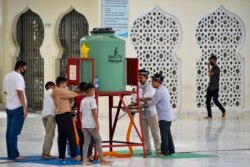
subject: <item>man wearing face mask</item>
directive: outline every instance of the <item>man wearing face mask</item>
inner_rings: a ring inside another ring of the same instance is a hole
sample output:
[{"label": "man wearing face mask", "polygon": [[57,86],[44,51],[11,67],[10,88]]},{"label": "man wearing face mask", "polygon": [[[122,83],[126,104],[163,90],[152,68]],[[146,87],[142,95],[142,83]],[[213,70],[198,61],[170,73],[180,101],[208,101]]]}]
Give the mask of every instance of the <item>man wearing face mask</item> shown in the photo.
[{"label": "man wearing face mask", "polygon": [[214,104],[221,110],[222,114],[221,118],[225,117],[226,113],[226,112],[224,108],[221,103],[220,103],[218,99],[219,95],[219,85],[220,73],[220,69],[217,65],[217,57],[213,55],[207,60],[209,60],[208,65],[208,75],[210,79],[209,84],[207,89],[206,102],[206,106],[208,115],[203,119],[208,119],[212,118],[211,104],[211,100],[213,97]]},{"label": "man wearing face mask", "polygon": [[3,82],[3,88],[4,92],[6,95],[6,103],[7,123],[6,140],[7,146],[7,150],[8,158],[10,159],[17,160],[21,160],[25,158],[21,156],[20,155],[17,146],[18,136],[21,132],[23,126],[24,120],[28,114],[27,105],[27,101],[25,93],[25,84],[23,76],[25,72],[27,64],[23,61],[18,61],[15,66],[15,70],[9,73],[4,77]]}]

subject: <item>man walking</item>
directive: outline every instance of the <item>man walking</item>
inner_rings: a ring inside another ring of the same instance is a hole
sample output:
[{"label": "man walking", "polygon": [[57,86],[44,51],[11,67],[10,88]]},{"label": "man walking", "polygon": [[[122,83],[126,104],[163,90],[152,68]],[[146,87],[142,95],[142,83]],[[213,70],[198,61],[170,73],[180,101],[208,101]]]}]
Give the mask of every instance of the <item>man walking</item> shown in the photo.
[{"label": "man walking", "polygon": [[25,84],[23,76],[25,73],[27,64],[23,61],[18,61],[15,66],[15,70],[11,72],[6,75],[3,80],[3,88],[4,92],[6,95],[6,103],[7,123],[6,140],[7,146],[7,150],[8,158],[10,159],[17,160],[21,160],[25,158],[21,156],[20,155],[17,146],[18,136],[21,132],[23,126],[24,120],[28,114],[27,105],[27,101],[25,93]]},{"label": "man walking", "polygon": [[[207,60],[209,60],[208,65],[208,75],[210,78],[209,84],[207,89],[206,102],[207,113],[208,115],[203,119],[208,119],[212,118],[211,104],[211,100],[213,97],[214,104],[221,110],[222,114],[221,118],[225,117],[226,113],[225,109],[224,108],[221,103],[220,103],[218,99],[219,95],[219,87],[220,73],[220,69],[217,65],[217,57],[214,55],[213,55]],[[212,65],[212,69],[211,67]]]}]

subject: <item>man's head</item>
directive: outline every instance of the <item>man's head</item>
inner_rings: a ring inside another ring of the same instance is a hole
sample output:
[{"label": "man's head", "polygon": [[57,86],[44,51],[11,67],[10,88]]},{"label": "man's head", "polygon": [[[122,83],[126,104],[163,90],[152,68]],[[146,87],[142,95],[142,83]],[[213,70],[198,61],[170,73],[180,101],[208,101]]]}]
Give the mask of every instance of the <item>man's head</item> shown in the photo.
[{"label": "man's head", "polygon": [[144,69],[140,69],[142,70],[139,70],[139,81],[141,85],[143,85],[147,82],[148,78],[149,72]]},{"label": "man's head", "polygon": [[83,92],[87,92],[85,90],[85,87],[87,83],[85,82],[81,82],[79,85],[79,91],[83,93]]},{"label": "man's head", "polygon": [[161,73],[157,73],[153,75],[152,78],[152,86],[155,88],[157,88],[163,83],[164,79],[164,75],[163,77]]},{"label": "man's head", "polygon": [[56,83],[57,87],[59,87],[66,88],[67,86],[67,79],[64,77],[59,76],[58,78],[57,76]]},{"label": "man's head", "polygon": [[90,96],[94,96],[95,94],[95,86],[91,83],[87,83],[85,86],[85,90],[87,95]]},{"label": "man's head", "polygon": [[51,81],[49,81],[45,84],[45,89],[47,90],[56,88],[55,87],[55,83]]},{"label": "man's head", "polygon": [[20,74],[24,75],[26,71],[27,63],[23,61],[17,61],[15,65],[15,70],[14,68],[15,71],[20,73]]},{"label": "man's head", "polygon": [[217,57],[215,55],[211,55],[213,56],[210,56],[208,60],[209,60],[210,65],[214,66],[217,62]]}]

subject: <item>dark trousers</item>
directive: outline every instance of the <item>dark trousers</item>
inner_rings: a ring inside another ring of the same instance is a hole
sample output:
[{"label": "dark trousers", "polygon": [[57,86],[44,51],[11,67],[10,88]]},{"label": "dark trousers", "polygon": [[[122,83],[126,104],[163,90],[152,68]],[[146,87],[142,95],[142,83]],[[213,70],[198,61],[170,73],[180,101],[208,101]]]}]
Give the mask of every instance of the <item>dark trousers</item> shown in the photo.
[{"label": "dark trousers", "polygon": [[212,117],[211,104],[211,99],[213,98],[214,103],[222,112],[223,114],[225,111],[225,110],[221,103],[220,103],[218,99],[219,95],[219,89],[218,89],[211,91],[208,87],[207,91],[206,100],[206,106],[209,118],[210,117]]},{"label": "dark trousers", "polygon": [[170,155],[174,153],[175,153],[175,149],[172,137],[170,128],[171,126],[171,121],[167,121],[161,120],[160,122],[159,120],[159,125],[161,137],[161,142],[162,140],[161,147],[161,153],[165,155]]},{"label": "dark trousers", "polygon": [[[79,138],[79,142],[80,152],[81,158],[83,158],[83,150],[84,138],[84,134],[82,130],[83,129],[77,129],[78,134]],[[91,138],[91,142],[88,148],[88,152],[87,157],[90,157],[93,153],[93,146],[94,142],[93,138]]]},{"label": "dark trousers", "polygon": [[6,108],[7,118],[7,125],[6,136],[7,152],[8,158],[13,159],[14,159],[19,156],[20,156],[19,153],[17,146],[18,138],[18,136],[21,132],[24,122],[24,118],[23,107],[20,107],[12,110],[10,110]]},{"label": "dark trousers", "polygon": [[72,117],[70,113],[71,112],[67,112],[62,114],[57,114],[55,117],[58,128],[58,143],[59,157],[60,159],[64,159],[65,157],[66,148],[66,144],[67,138],[69,143],[70,149],[71,157],[75,157],[77,156],[76,151],[76,141],[73,126],[73,122]]}]

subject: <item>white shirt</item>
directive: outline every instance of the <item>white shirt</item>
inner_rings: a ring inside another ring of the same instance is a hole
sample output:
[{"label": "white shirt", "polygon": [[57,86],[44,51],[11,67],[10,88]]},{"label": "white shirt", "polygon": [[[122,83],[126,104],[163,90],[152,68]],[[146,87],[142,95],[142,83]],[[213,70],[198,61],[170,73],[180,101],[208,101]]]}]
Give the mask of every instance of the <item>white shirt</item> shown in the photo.
[{"label": "white shirt", "polygon": [[42,117],[49,116],[47,115],[55,116],[55,105],[52,97],[51,96],[52,92],[53,94],[53,89],[50,89],[46,91],[44,95],[43,104],[42,115],[41,113]]},{"label": "white shirt", "polygon": [[[142,97],[150,97],[150,98],[154,96],[156,89],[152,87],[151,83],[147,81],[144,85],[140,85],[139,94],[140,99]],[[142,117],[143,119],[147,119],[157,114],[156,106],[149,106],[148,108],[144,108],[142,111]],[[134,97],[132,99],[133,102],[137,102],[137,98],[135,94]],[[140,102],[140,105],[144,105],[144,102]]]},{"label": "white shirt", "polygon": [[[140,85],[140,89],[142,89],[142,97],[150,97],[150,98],[154,96],[156,90],[154,90],[156,89],[152,87],[151,83],[147,81],[144,85]],[[149,106],[148,108],[144,108],[143,112],[142,110],[142,115],[143,119],[147,119],[157,114],[156,106],[155,105],[153,106]]]},{"label": "white shirt", "polygon": [[93,109],[97,109],[97,106],[96,101],[94,97],[85,97],[81,102],[80,108],[80,112],[82,112],[82,128],[96,128],[96,124],[91,110]]},{"label": "white shirt", "polygon": [[17,92],[17,90],[19,90],[23,91],[25,102],[27,107],[27,101],[25,91],[25,82],[23,76],[19,73],[15,71],[12,71],[5,76],[3,80],[3,91],[7,93],[6,100],[6,108],[10,110],[12,110],[21,107],[22,105],[19,99]]}]

